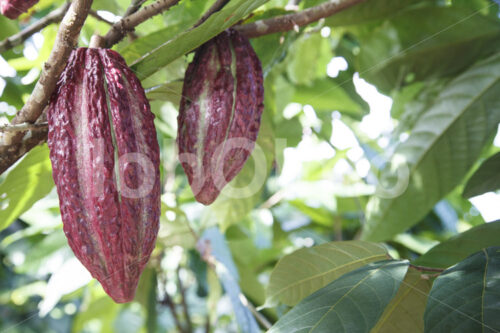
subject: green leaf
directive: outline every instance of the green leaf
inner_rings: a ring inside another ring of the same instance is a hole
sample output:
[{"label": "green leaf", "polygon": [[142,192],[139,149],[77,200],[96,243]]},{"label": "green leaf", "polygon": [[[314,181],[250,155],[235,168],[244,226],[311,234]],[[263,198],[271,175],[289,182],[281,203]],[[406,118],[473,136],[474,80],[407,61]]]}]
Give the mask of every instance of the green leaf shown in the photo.
[{"label": "green leaf", "polygon": [[314,79],[325,77],[327,66],[333,55],[331,49],[328,39],[324,38],[318,33],[306,34],[293,43],[289,51],[287,59],[288,63],[287,70],[288,76],[293,84],[310,85]]},{"label": "green leaf", "polygon": [[335,27],[340,26],[345,26],[356,25],[365,23],[390,17],[404,8],[417,3],[422,3],[422,0],[372,0],[363,2],[353,7],[339,12],[326,19],[326,25]]},{"label": "green leaf", "polygon": [[272,333],[289,332],[301,333],[310,332],[331,332],[333,327],[337,332],[368,332],[377,322],[385,308],[396,294],[400,285],[403,280],[408,268],[408,261],[400,261],[388,260],[370,264],[344,275],[308,297],[283,316],[268,332]]},{"label": "green leaf", "polygon": [[178,106],[180,103],[182,92],[183,82],[179,81],[175,81],[173,82],[169,82],[146,90],[147,94],[147,98],[151,101],[157,100],[162,101],[171,101],[174,105]]},{"label": "green leaf", "polygon": [[321,288],[344,274],[362,266],[370,262],[386,259],[388,255],[385,249],[378,244],[359,241],[346,241],[344,242],[332,242],[309,248],[304,248],[287,255],[281,259],[272,271],[267,291],[267,299],[266,303],[271,304],[275,303],[279,301],[287,305],[294,305],[307,296]]},{"label": "green leaf", "polygon": [[303,128],[299,118],[297,116],[290,119],[283,119],[276,125],[275,136],[278,139],[286,139],[286,147],[295,147],[301,142],[303,133]]},{"label": "green leaf", "polygon": [[90,330],[95,322],[99,323],[99,332],[106,333],[111,333],[115,331],[113,325],[117,316],[119,315],[120,305],[113,302],[113,301],[109,296],[106,295],[92,300],[89,304],[85,304],[85,307],[77,313],[73,321],[72,332],[84,332]]},{"label": "green leaf", "polygon": [[289,202],[292,206],[296,208],[306,215],[311,218],[312,221],[319,224],[330,228],[333,224],[335,216],[334,216],[333,212],[326,208],[321,206],[319,207],[314,207],[301,200],[290,200]]},{"label": "green leaf", "polygon": [[161,207],[161,213],[160,220],[161,226],[158,236],[158,243],[165,247],[180,246],[186,249],[194,248],[196,243],[196,239],[190,227],[188,219],[185,213],[181,209],[174,207],[170,207],[162,202]]},{"label": "green leaf", "polygon": [[357,118],[361,118],[365,112],[364,111],[363,107],[356,102],[347,94],[345,90],[332,79],[322,79],[314,81],[311,86],[296,85],[295,93],[292,99],[292,102],[311,105],[316,111],[332,111],[336,110],[354,117]]},{"label": "green leaf", "polygon": [[371,333],[399,333],[403,332],[408,333],[419,333],[424,331],[424,324],[423,317],[426,305],[428,295],[432,287],[432,283],[428,277],[423,277],[421,273],[415,270],[410,268],[396,295],[385,309],[385,310],[377,324],[371,331]]},{"label": "green leaf", "polygon": [[151,52],[145,55],[133,64],[132,68],[141,80],[149,76],[179,57],[195,49],[221,32],[230,27],[248,15],[257,8],[269,0],[257,0],[253,1],[241,0],[233,0],[226,5],[222,10],[214,14],[205,22],[196,28],[177,35],[172,39],[164,43]]},{"label": "green leaf", "polygon": [[157,331],[157,319],[158,315],[157,310],[157,277],[156,270],[150,267],[146,267],[144,271],[142,272],[137,289],[135,299],[137,301],[142,305],[145,311],[146,315],[146,321],[145,323],[147,333],[153,333]]},{"label": "green leaf", "polygon": [[431,290],[424,318],[425,324],[425,332],[429,333],[436,332],[491,332],[497,332],[500,327],[500,314],[499,310],[500,298],[500,247],[490,247],[473,255],[442,273],[435,281]]},{"label": "green leaf", "polygon": [[500,221],[496,221],[477,226],[460,234],[455,236],[444,242],[435,246],[422,256],[415,261],[415,264],[424,266],[446,268],[451,266],[464,259],[468,256],[484,248],[497,245],[500,245]]},{"label": "green leaf", "polygon": [[495,191],[500,189],[500,153],[497,153],[486,160],[473,175],[468,181],[463,192],[463,196],[466,198],[469,198],[486,193],[486,192]]},{"label": "green leaf", "polygon": [[16,25],[15,21],[11,20],[6,17],[2,15],[0,15],[0,25],[2,28],[0,31],[0,39],[4,39],[18,32],[19,30],[18,26]]},{"label": "green leaf", "polygon": [[12,169],[8,174],[4,182],[0,184],[0,230],[7,227],[19,216],[26,211],[36,202],[47,195],[52,189],[54,185],[52,177],[50,160],[48,159],[49,151],[46,145],[42,145],[35,148],[28,153],[23,160]]},{"label": "green leaf", "polygon": [[387,92],[403,83],[403,79],[422,80],[433,77],[441,77],[457,73],[478,60],[498,49],[500,38],[500,25],[498,21],[479,15],[471,15],[468,10],[450,7],[444,8],[425,7],[412,10],[404,11],[378,28],[370,29],[368,33],[361,37],[361,51],[358,58],[359,66],[358,70],[364,78],[373,83],[381,90]]},{"label": "green leaf", "polygon": [[497,97],[500,93],[500,53],[476,65],[449,83],[429,110],[419,118],[408,140],[400,144],[393,157],[392,166],[398,171],[396,175],[391,175],[391,188],[385,189],[379,187],[367,206],[367,222],[364,227],[362,239],[376,241],[386,240],[414,225],[427,214],[430,209],[462,180],[479,156],[483,147],[496,131],[500,118],[500,101]]}]

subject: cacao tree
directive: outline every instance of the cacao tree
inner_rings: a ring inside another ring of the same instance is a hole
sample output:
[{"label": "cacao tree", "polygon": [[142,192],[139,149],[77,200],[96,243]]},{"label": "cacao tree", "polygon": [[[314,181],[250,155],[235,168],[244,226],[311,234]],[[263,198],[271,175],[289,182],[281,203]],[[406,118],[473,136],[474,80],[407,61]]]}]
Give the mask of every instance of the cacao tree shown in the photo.
[{"label": "cacao tree", "polygon": [[495,0],[50,0],[30,1],[0,0],[0,330],[11,332],[500,332],[500,4]]}]

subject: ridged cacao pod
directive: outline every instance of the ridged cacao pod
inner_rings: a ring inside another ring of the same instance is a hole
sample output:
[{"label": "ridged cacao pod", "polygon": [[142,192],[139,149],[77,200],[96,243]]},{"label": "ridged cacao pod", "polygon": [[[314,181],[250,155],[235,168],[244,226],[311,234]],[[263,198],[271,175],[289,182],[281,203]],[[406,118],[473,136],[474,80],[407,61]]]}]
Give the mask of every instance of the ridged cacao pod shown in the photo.
[{"label": "ridged cacao pod", "polygon": [[188,66],[185,77],[178,119],[178,135],[177,139],[180,160],[197,201],[209,205],[217,198],[223,187],[239,173],[253,150],[259,130],[264,98],[263,77],[261,63],[247,38],[234,30],[227,30],[203,45],[196,52],[193,60]]},{"label": "ridged cacao pod", "polygon": [[59,197],[64,230],[70,246],[77,257],[116,302],[123,303],[133,299],[140,275],[154,247],[159,226],[160,200],[159,148],[150,107],[140,82],[119,54],[111,50],[94,48],[80,48],[72,52],[67,66],[61,76],[47,112],[48,124],[48,143],[53,170],[53,176]]},{"label": "ridged cacao pod", "polygon": [[1,13],[5,16],[11,19],[15,19],[23,13],[28,11],[28,9],[35,5],[39,0],[0,0]]}]

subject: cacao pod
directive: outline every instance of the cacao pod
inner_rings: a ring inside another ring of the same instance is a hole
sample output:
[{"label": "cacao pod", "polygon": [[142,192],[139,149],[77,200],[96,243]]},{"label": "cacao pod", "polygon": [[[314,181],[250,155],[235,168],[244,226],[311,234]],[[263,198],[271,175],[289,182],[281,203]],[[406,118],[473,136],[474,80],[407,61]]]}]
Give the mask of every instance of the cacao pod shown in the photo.
[{"label": "cacao pod", "polygon": [[111,50],[94,48],[80,48],[73,51],[68,63],[59,80],[47,112],[48,124],[48,143],[53,170],[53,176],[59,197],[61,213],[65,233],[69,244],[76,256],[100,283],[113,300],[120,303],[127,302],[133,299],[140,275],[154,247],[159,226],[160,198],[159,148],[150,107],[140,82],[119,54]]},{"label": "cacao pod", "polygon": [[1,4],[0,3],[1,14],[11,19],[15,19],[23,13],[28,11],[28,9],[35,5],[39,0],[0,0]]},{"label": "cacao pod", "polygon": [[188,66],[185,77],[178,119],[178,135],[177,140],[180,160],[197,201],[209,205],[217,198],[223,187],[239,173],[253,150],[259,130],[264,98],[263,77],[261,63],[247,38],[234,30],[227,30],[201,46],[196,52],[193,60]]}]

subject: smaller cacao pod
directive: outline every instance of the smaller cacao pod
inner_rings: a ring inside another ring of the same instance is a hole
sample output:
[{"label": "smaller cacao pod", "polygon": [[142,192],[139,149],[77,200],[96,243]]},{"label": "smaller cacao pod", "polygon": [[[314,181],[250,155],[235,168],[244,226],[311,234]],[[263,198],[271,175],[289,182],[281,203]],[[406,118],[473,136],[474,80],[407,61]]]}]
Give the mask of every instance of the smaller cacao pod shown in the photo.
[{"label": "smaller cacao pod", "polygon": [[53,176],[59,197],[63,228],[69,244],[76,256],[100,283],[113,300],[120,303],[127,302],[133,299],[140,275],[145,266],[154,247],[159,226],[160,198],[159,148],[151,110],[140,82],[119,54],[112,50],[93,48],[80,48],[73,51],[68,63],[59,80],[47,112],[48,126],[48,143],[53,170]]},{"label": "smaller cacao pod", "polygon": [[0,10],[3,15],[10,19],[16,19],[23,13],[28,11],[28,9],[35,5],[39,0],[0,0]]},{"label": "smaller cacao pod", "polygon": [[201,46],[196,52],[193,60],[188,66],[185,77],[178,119],[178,140],[179,158],[184,169],[196,200],[206,205],[211,204],[219,195],[223,187],[239,173],[253,150],[260,126],[264,98],[263,75],[260,61],[247,38],[235,30],[227,30]]}]

